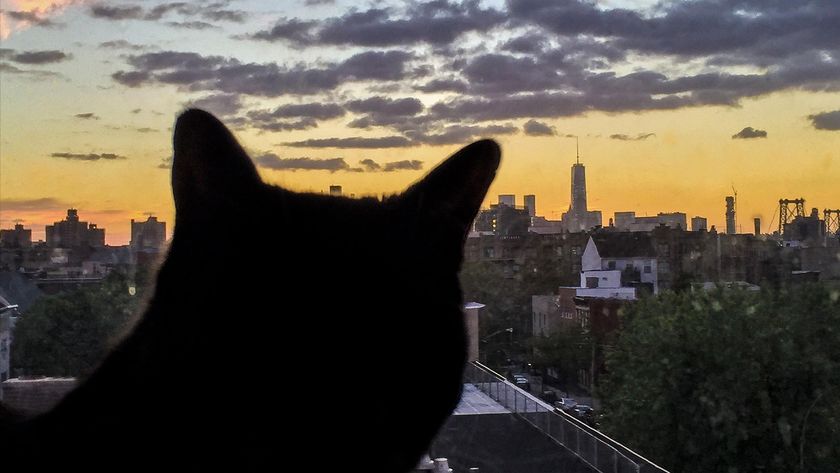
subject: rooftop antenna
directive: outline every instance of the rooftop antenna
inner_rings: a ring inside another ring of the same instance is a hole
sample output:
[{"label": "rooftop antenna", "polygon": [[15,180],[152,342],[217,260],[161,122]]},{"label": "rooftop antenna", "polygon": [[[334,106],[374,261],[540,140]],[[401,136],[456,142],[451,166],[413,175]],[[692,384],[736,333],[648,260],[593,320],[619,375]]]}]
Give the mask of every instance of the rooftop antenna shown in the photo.
[{"label": "rooftop antenna", "polygon": [[579,140],[578,136],[575,136],[576,140],[576,163],[579,164]]}]

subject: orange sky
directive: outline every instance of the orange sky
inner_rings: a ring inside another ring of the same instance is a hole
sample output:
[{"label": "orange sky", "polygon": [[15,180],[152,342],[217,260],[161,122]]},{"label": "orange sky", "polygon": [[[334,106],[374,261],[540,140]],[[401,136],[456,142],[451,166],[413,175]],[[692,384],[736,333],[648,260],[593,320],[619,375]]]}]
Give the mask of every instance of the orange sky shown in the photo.
[{"label": "orange sky", "polygon": [[[602,210],[605,225],[614,212],[633,210],[642,215],[678,211],[707,217],[710,225],[724,226],[724,197],[738,189],[738,222],[746,233],[752,230],[752,217],[762,217],[765,230],[770,227],[779,198],[805,198],[807,208],[840,208],[840,131],[815,129],[808,117],[840,108],[840,92],[811,92],[792,88],[739,100],[736,106],[699,106],[672,110],[611,113],[599,110],[562,118],[539,118],[540,122],[555,128],[555,136],[527,136],[521,129],[528,118],[500,119],[493,123],[517,127],[516,134],[493,135],[503,147],[503,165],[485,203],[495,203],[497,193],[516,194],[520,206],[523,194],[537,194],[537,213],[556,220],[569,204],[569,171],[575,156],[575,141],[563,135],[579,135],[582,161],[586,166],[590,209]],[[145,213],[155,213],[172,228],[174,221],[168,170],[157,167],[171,152],[171,127],[178,112],[197,94],[170,86],[125,87],[110,80],[113,71],[125,69],[127,50],[106,50],[98,44],[125,38],[137,44],[146,25],[125,21],[107,25],[89,18],[80,2],[39,2],[3,2],[3,9],[35,11],[65,25],[59,28],[10,26],[4,14],[2,47],[15,51],[65,50],[70,58],[47,66],[9,62],[22,72],[0,71],[0,228],[8,228],[20,219],[37,240],[43,237],[43,226],[63,218],[68,207],[77,207],[81,218],[105,228],[108,245],[127,244],[130,218],[145,219]],[[297,190],[325,192],[332,183],[342,185],[346,194],[364,195],[399,192],[460,146],[455,144],[384,149],[293,148],[283,143],[308,139],[359,136],[360,130],[347,127],[352,116],[320,120],[316,128],[271,132],[247,128],[236,131],[246,148],[257,154],[272,152],[281,157],[342,158],[353,167],[363,158],[382,163],[405,160],[422,160],[425,170],[370,173],[260,170],[266,180]],[[178,30],[156,41],[154,48],[175,48],[227,56],[250,57],[268,51],[264,45],[217,37],[212,44],[202,43],[199,33]],[[342,101],[368,93],[364,86],[351,84],[322,98],[306,97],[303,101]],[[126,159],[88,161],[54,158],[54,153],[97,154],[114,153]],[[245,97],[247,106],[269,108],[286,102],[281,98]],[[440,95],[397,91],[393,97],[417,96],[428,109],[440,99]],[[296,61],[309,56],[291,47],[274,53],[274,60]],[[766,138],[735,139],[731,136],[748,126],[766,131]],[[609,138],[615,134],[634,136],[652,134],[648,139],[634,141]],[[368,137],[393,135],[389,130],[377,129],[362,132]],[[262,13],[251,17],[267,25]],[[91,113],[92,119],[76,116]]]}]

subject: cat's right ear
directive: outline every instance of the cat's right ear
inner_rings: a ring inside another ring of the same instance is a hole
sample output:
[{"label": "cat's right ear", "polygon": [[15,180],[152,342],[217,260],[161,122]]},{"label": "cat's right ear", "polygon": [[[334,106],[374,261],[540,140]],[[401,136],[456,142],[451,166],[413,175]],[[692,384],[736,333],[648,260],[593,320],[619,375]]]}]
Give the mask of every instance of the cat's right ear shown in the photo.
[{"label": "cat's right ear", "polygon": [[229,130],[211,114],[199,109],[190,109],[179,115],[175,125],[173,143],[172,183],[177,219],[193,214],[215,210],[218,203],[228,200],[235,200],[258,185],[261,181],[254,164]]},{"label": "cat's right ear", "polygon": [[500,162],[501,152],[497,143],[491,140],[481,140],[465,147],[447,159],[405,192],[402,198],[409,206],[417,211],[420,217],[431,220],[430,225],[437,227],[451,228],[460,233],[460,237],[465,237],[494,178]]}]

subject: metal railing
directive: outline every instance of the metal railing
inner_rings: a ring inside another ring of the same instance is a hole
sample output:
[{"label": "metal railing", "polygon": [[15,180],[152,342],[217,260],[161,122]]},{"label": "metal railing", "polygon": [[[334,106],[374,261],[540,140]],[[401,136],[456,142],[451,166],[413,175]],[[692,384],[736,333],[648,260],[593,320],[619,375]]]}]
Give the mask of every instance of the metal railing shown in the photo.
[{"label": "metal railing", "polygon": [[471,384],[510,411],[548,436],[595,470],[601,473],[667,473],[667,471],[640,456],[626,447],[563,413],[558,412],[551,406],[509,382],[502,376],[480,363],[475,362],[467,365],[463,382]]}]

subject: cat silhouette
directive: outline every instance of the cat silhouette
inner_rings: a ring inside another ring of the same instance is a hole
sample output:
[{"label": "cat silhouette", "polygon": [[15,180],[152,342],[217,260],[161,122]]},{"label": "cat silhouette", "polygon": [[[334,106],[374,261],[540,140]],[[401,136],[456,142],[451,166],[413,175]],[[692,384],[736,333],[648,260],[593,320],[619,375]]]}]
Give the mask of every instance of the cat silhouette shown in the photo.
[{"label": "cat silhouette", "polygon": [[141,319],[92,374],[48,413],[0,428],[0,467],[8,472],[57,468],[85,471],[342,471],[397,472],[411,470],[459,401],[466,355],[466,338],[458,276],[466,235],[500,163],[500,148],[490,139],[464,147],[401,194],[385,198],[347,198],[294,192],[262,182],[251,160],[228,129],[209,113],[191,108],[179,116],[175,125],[172,183],[176,212],[174,236],[157,276],[155,290]]}]

